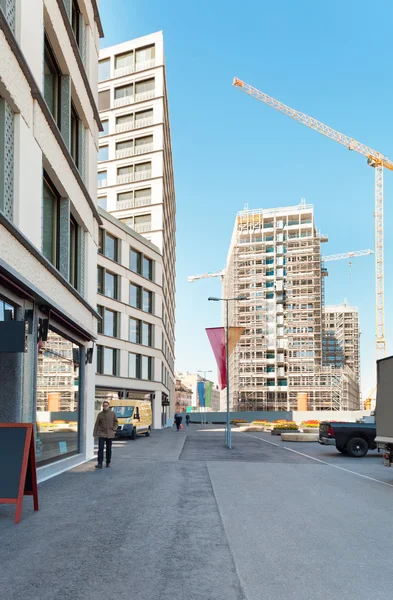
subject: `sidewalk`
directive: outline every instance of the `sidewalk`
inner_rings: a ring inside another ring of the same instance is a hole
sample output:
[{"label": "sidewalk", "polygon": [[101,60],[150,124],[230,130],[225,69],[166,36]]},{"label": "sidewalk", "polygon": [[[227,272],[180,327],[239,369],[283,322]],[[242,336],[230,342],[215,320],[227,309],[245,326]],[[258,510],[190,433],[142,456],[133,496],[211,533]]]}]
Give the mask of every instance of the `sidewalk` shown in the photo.
[{"label": "sidewalk", "polygon": [[40,512],[33,514],[31,498],[25,497],[21,524],[13,524],[14,506],[0,506],[0,588],[2,597],[12,600],[26,596],[33,600],[106,600],[110,598],[148,600],[222,599],[235,600],[243,598],[230,549],[222,525],[207,469],[203,462],[190,463],[178,460],[186,437],[185,432],[163,430],[114,448],[113,467],[95,472],[93,461],[39,485]]}]

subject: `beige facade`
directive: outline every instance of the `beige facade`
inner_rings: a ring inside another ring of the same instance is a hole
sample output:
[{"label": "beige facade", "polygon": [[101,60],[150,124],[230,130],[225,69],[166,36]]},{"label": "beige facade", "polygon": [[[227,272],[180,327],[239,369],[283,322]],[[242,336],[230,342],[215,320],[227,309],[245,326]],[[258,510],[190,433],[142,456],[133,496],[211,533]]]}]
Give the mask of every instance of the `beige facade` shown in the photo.
[{"label": "beige facade", "polygon": [[96,412],[100,409],[103,398],[132,398],[147,399],[152,402],[153,420],[153,427],[157,429],[166,426],[168,418],[173,416],[174,404],[174,387],[171,375],[171,367],[166,358],[163,349],[164,330],[163,323],[162,256],[158,248],[103,209],[99,209],[103,225],[100,231],[98,253],[98,284],[97,307],[101,317],[98,329],[96,392]]},{"label": "beige facade", "polygon": [[104,130],[100,135],[98,173],[98,204],[128,226],[158,247],[162,254],[163,273],[162,277],[163,297],[162,317],[163,321],[163,350],[170,369],[171,387],[174,387],[175,268],[175,193],[162,31],[101,50],[99,68],[99,108]]},{"label": "beige facade", "polygon": [[323,276],[325,272],[322,266],[320,245],[328,239],[316,230],[313,206],[302,201],[300,205],[275,209],[245,210],[238,213],[228,256],[226,272],[223,281],[223,295],[227,298],[245,296],[244,300],[229,302],[229,324],[244,327],[244,332],[230,360],[230,405],[239,410],[296,410],[300,396],[305,394],[310,409],[339,408],[351,409],[358,406],[358,392],[352,371],[324,367],[322,357]]},{"label": "beige facade", "polygon": [[95,0],[31,0],[27,2],[2,0],[0,7],[0,326],[10,330],[23,320],[26,328],[25,352],[11,354],[0,352],[0,378],[9,388],[0,401],[0,421],[29,421],[36,424],[37,459],[41,479],[93,457],[94,368],[90,361],[97,323],[95,268],[87,270],[87,265],[96,265],[98,227],[101,221],[96,206],[96,165],[100,122],[97,104],[97,73],[99,40],[102,30]]}]

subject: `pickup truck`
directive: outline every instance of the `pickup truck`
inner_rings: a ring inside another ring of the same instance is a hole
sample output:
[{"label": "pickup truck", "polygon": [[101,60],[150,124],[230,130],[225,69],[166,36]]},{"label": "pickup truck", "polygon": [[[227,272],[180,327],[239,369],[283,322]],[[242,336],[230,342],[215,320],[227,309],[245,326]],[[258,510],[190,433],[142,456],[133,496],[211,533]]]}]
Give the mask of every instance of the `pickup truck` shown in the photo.
[{"label": "pickup truck", "polygon": [[359,458],[364,457],[367,453],[369,449],[376,449],[377,446],[375,441],[376,435],[376,427],[375,423],[361,422],[356,423],[348,422],[331,422],[327,421],[320,423],[319,434],[319,443],[325,445],[335,445],[338,451],[349,456]]}]

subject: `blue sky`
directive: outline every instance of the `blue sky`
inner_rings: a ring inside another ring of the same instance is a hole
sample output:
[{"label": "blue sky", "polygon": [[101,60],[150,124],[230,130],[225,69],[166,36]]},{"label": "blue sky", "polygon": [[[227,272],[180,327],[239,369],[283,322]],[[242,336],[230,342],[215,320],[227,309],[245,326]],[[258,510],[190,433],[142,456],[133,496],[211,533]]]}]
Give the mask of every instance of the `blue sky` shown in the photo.
[{"label": "blue sky", "polygon": [[[315,206],[317,228],[329,235],[329,243],[322,245],[324,255],[374,247],[374,170],[366,166],[366,159],[325,138],[233,88],[232,79],[237,76],[285,103],[312,116],[393,158],[393,83],[391,70],[393,6],[391,0],[380,0],[377,10],[369,0],[331,0],[319,3],[314,0],[242,1],[201,0],[192,3],[181,0],[100,0],[100,8],[105,34],[104,47],[160,30],[164,31],[164,39],[177,200],[177,289],[176,368],[180,370],[216,369],[204,328],[222,324],[219,304],[207,302],[207,296],[220,294],[220,280],[211,279],[188,284],[186,276],[224,268],[236,212],[248,204],[250,209],[298,204],[303,197]],[[340,303],[345,298],[360,309],[362,388],[365,393],[372,387],[375,377],[375,285],[373,256],[353,259],[351,279],[348,261],[329,263],[329,276],[326,282],[326,303]],[[392,227],[393,205],[393,173],[385,172],[385,306],[388,355],[392,353],[393,248]]]}]

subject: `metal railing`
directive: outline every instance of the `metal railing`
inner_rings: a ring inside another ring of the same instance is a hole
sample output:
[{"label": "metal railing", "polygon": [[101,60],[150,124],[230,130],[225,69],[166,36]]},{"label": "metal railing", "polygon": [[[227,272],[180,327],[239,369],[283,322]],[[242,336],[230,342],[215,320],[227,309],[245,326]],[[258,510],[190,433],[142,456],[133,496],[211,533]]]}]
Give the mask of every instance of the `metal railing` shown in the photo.
[{"label": "metal railing", "polygon": [[152,171],[150,170],[147,170],[143,171],[139,171],[135,172],[134,177],[134,181],[138,181],[151,178],[152,174]]},{"label": "metal railing", "polygon": [[117,184],[121,184],[133,182],[134,180],[134,174],[132,173],[127,173],[123,174],[117,175]]},{"label": "metal railing", "polygon": [[135,72],[141,71],[144,70],[155,67],[155,59],[149,59],[151,60],[140,62],[135,64]]},{"label": "metal railing", "polygon": [[123,158],[124,158],[135,155],[134,154],[134,148],[135,147],[131,146],[126,148],[116,150],[116,158],[120,159]]},{"label": "metal railing", "polygon": [[99,188],[106,187],[107,185],[107,179],[102,179],[97,181],[97,187]]},{"label": "metal railing", "polygon": [[120,77],[151,68],[155,67],[155,59],[149,59],[151,60],[141,62],[123,67],[115,69],[114,74],[115,77]]},{"label": "metal railing", "polygon": [[139,128],[141,128],[149,126],[153,124],[153,118],[148,118],[144,119],[140,119],[124,122],[126,123],[121,123],[116,125],[116,133],[120,133],[128,131]]},{"label": "metal railing", "polygon": [[117,210],[122,210],[135,207],[134,206],[134,200],[132,199],[128,200],[118,200],[116,206]]},{"label": "metal railing", "polygon": [[155,97],[155,90],[150,90],[148,91],[135,94],[134,99],[135,97],[135,102],[139,102],[147,100]]},{"label": "metal railing", "polygon": [[130,104],[134,103],[134,96],[132,95],[128,96],[126,96],[118,98],[115,98],[114,102],[114,106],[117,107],[125,106]]},{"label": "metal railing", "polygon": [[145,196],[147,197],[133,198],[125,200],[118,200],[116,205],[117,209],[118,210],[122,210],[131,208],[135,208],[143,206],[146,206],[151,204],[151,197],[149,196]]},{"label": "metal railing", "polygon": [[136,155],[141,154],[148,153],[153,151],[153,144],[142,144],[144,145],[135,146],[134,150],[134,154]]},{"label": "metal railing", "polygon": [[145,223],[137,224],[135,222],[133,227],[136,232],[141,233],[151,231],[151,222],[149,223]]}]

